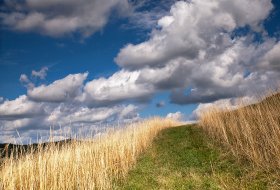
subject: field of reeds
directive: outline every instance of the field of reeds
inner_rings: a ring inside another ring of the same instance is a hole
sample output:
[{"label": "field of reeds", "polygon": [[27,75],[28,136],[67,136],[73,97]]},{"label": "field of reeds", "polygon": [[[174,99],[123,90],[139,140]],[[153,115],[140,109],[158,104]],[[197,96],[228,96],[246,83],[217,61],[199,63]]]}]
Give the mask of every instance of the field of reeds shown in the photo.
[{"label": "field of reeds", "polygon": [[234,155],[238,159],[246,160],[253,164],[253,165],[266,170],[280,170],[280,94],[275,93],[262,99],[259,103],[248,105],[245,102],[235,109],[229,108],[222,108],[213,107],[205,111],[200,118],[200,125],[209,136],[220,142],[228,148]]},{"label": "field of reeds", "polygon": [[22,190],[29,189],[39,190],[90,189],[111,189],[114,181],[124,179],[128,172],[134,165],[140,153],[147,148],[162,129],[178,125],[178,122],[168,119],[156,118],[141,122],[119,129],[110,131],[92,139],[78,140],[73,140],[66,143],[50,143],[43,147],[37,146],[36,149],[32,147],[22,153],[19,151],[8,156],[1,161],[0,176],[0,189],[11,190],[18,189]]}]

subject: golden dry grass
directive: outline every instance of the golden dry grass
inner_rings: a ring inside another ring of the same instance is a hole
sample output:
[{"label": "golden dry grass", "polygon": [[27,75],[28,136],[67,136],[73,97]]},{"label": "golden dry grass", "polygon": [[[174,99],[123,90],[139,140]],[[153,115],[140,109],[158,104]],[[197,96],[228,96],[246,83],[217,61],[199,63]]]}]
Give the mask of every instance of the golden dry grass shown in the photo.
[{"label": "golden dry grass", "polygon": [[261,102],[247,106],[241,106],[237,109],[233,110],[229,108],[220,109],[216,107],[213,107],[203,113],[200,117],[200,125],[209,135],[228,147],[235,156],[239,159],[245,159],[250,161],[253,165],[266,170],[274,170],[279,171],[280,167],[280,94],[276,93],[263,99]]},{"label": "golden dry grass", "polygon": [[69,143],[65,143],[59,146],[52,143],[43,148],[39,146],[35,153],[31,147],[28,153],[23,154],[19,157],[13,156],[5,158],[1,164],[0,173],[0,189],[10,190],[15,189],[53,190],[76,189],[111,189],[114,180],[119,180],[123,179],[134,164],[140,153],[150,145],[153,140],[162,129],[178,125],[179,123],[169,119],[154,118],[149,120],[132,125],[119,130],[111,131],[96,138],[84,141],[72,141]]}]

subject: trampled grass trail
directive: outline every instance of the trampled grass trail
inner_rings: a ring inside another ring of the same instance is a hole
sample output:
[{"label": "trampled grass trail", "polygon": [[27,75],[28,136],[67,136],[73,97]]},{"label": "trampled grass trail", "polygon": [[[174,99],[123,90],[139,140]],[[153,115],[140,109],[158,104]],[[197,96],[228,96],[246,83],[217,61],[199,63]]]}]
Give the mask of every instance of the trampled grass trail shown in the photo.
[{"label": "trampled grass trail", "polygon": [[125,181],[115,183],[115,189],[137,189],[141,190],[156,189],[228,189],[254,189],[258,190],[265,189],[280,189],[280,183],[279,176],[269,173],[265,173],[249,165],[246,161],[242,162],[237,162],[233,156],[229,152],[215,146],[207,136],[203,133],[201,129],[194,125],[190,125],[173,128],[169,128],[162,131],[153,143],[151,147],[140,157],[135,167],[130,171]]}]

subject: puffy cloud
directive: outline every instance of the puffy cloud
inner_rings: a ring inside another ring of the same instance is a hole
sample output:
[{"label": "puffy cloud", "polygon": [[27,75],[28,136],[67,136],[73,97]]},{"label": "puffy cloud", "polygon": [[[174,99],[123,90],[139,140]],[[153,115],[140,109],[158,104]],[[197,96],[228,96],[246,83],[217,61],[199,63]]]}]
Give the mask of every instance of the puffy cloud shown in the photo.
[{"label": "puffy cloud", "polygon": [[[272,80],[277,81],[279,78],[276,73],[272,74],[263,72],[256,68],[257,64],[268,51],[273,48],[275,44],[275,40],[268,40],[261,44],[256,44],[246,37],[230,40],[222,52],[218,49],[216,53],[212,54],[213,50],[209,52],[205,51],[205,55],[193,60],[189,60],[185,58],[175,58],[167,62],[165,66],[157,68],[141,68],[137,83],[142,84],[148,84],[154,87],[154,92],[165,90],[166,91],[171,91],[171,103],[180,104],[204,103],[226,98],[241,96],[255,92],[256,86],[257,84],[259,91],[265,91],[267,88],[267,84]],[[228,41],[229,36],[225,34],[221,34],[218,38]]]},{"label": "puffy cloud", "polygon": [[32,75],[33,77],[37,77],[41,79],[45,79],[45,78],[47,75],[48,67],[42,67],[44,68],[40,68],[42,69],[38,71],[32,70],[31,76]]},{"label": "puffy cloud", "polygon": [[170,90],[176,88],[184,87],[187,82],[188,78],[189,77],[183,77],[187,75],[191,72],[192,63],[187,61],[186,60],[182,58],[178,58],[171,61],[165,66],[160,68],[145,68],[140,70],[140,74],[138,79],[137,82],[143,84],[147,83],[148,84],[153,85],[156,90]]},{"label": "puffy cloud", "polygon": [[167,118],[176,119],[174,120],[182,121],[184,118],[184,114],[182,114],[182,113],[178,111],[179,112],[172,113],[168,113],[166,117]]},{"label": "puffy cloud", "polygon": [[154,91],[153,87],[146,83],[145,84],[139,83],[137,81],[139,77],[139,71],[133,71],[133,72],[122,70],[117,72],[108,78],[101,78],[90,81],[85,85],[84,89],[84,93],[78,98],[80,102],[85,102],[90,105],[100,106],[113,104],[125,101],[126,100],[132,99],[140,101],[146,101]]},{"label": "puffy cloud", "polygon": [[63,102],[68,100],[72,100],[81,93],[84,81],[87,77],[89,73],[81,73],[77,74],[71,74],[64,78],[53,82],[52,84],[48,85],[49,86],[43,85],[39,86],[32,89],[29,89],[27,94],[30,99],[34,101],[41,102]]},{"label": "puffy cloud", "polygon": [[[117,103],[132,99],[145,100],[157,91],[166,90],[172,90],[171,102],[179,104],[186,104],[200,102],[208,102],[223,98],[242,95],[250,83],[252,77],[263,85],[267,79],[266,74],[251,68],[250,62],[258,62],[260,57],[274,45],[251,45],[250,35],[242,38],[232,36],[232,32],[237,29],[249,25],[253,31],[261,31],[262,21],[268,16],[273,4],[268,0],[246,1],[242,3],[238,1],[234,2],[228,2],[223,0],[207,2],[200,0],[190,2],[177,2],[172,7],[169,15],[165,16],[158,20],[158,28],[153,31],[149,40],[137,45],[129,44],[121,50],[116,58],[116,63],[125,68],[108,78],[99,78],[86,83],[82,93],[76,91],[81,87],[73,87],[69,91],[67,85],[54,84],[47,86],[43,85],[27,91],[29,98],[38,101],[60,102],[69,99],[73,99],[80,94],[75,100],[94,106],[100,106]],[[29,3],[36,9],[44,10],[44,7],[52,7],[55,2],[44,3],[35,1]],[[185,89],[190,87],[196,89],[186,94]],[[248,70],[252,73],[250,77],[243,75]],[[212,18],[213,22],[208,22],[208,18]],[[56,86],[65,86],[58,90]],[[268,60],[273,58],[265,58]],[[78,86],[82,86],[80,82]]]},{"label": "puffy cloud", "polygon": [[[31,101],[25,96],[21,96],[15,100],[10,101],[6,101],[2,104],[0,104],[0,142],[8,142],[15,141],[19,143],[23,142],[28,143],[31,138],[32,142],[36,142],[38,136],[44,138],[44,140],[48,140],[50,127],[51,127],[56,138],[61,137],[66,138],[71,134],[93,132],[99,131],[104,129],[103,125],[111,124],[118,122],[127,122],[139,120],[138,108],[134,105],[119,105],[110,107],[90,108],[84,105],[80,105],[68,103],[51,104],[49,103],[40,103]],[[62,128],[63,131],[59,133]],[[16,131],[18,131],[18,135]]]},{"label": "puffy cloud", "polygon": [[264,56],[258,66],[259,67],[264,70],[277,71],[279,72],[280,70],[280,53],[279,55],[280,49],[280,42],[279,42],[273,46],[273,48],[268,51]]},{"label": "puffy cloud", "polygon": [[[132,97],[136,96],[138,88],[134,85],[138,75],[134,76],[133,73],[123,71],[118,75],[113,76],[108,79],[97,79],[101,81],[104,80],[104,83],[99,83],[103,87],[93,86],[93,92],[91,93],[97,93],[94,90],[100,90],[100,88],[115,88],[107,94],[108,96],[112,92],[119,92],[119,94],[110,98],[101,99],[106,103],[103,107],[88,107],[92,104],[92,100],[88,100],[80,101],[80,98],[91,90],[86,85],[83,92],[84,81],[87,77],[88,73],[71,74],[64,78],[56,81],[48,85],[43,85],[29,89],[27,95],[23,95],[14,100],[7,100],[0,104],[0,126],[6,130],[15,130],[15,129],[24,131],[36,128],[39,130],[49,128],[50,126],[59,125],[65,126],[73,125],[77,126],[86,125],[92,125],[98,123],[107,123],[113,121],[127,121],[139,118],[137,111],[139,109],[133,105],[117,105],[109,107],[105,107],[112,101],[123,99],[127,96]],[[27,75],[22,75],[21,79],[28,79]],[[93,80],[88,83],[88,85],[97,81]],[[131,84],[130,88],[126,89],[127,84]],[[120,83],[115,83],[112,81],[117,81]],[[128,95],[130,91],[133,95]],[[135,98],[141,98],[139,95]],[[98,82],[93,84],[99,84]]]},{"label": "puffy cloud", "polygon": [[22,1],[8,0],[4,2],[6,11],[1,14],[2,23],[10,27],[15,30],[22,31],[35,31],[47,35],[56,37],[77,32],[81,33],[85,37],[90,35],[105,26],[112,12],[116,15],[123,16],[131,12],[132,8],[128,0],[84,0],[80,1],[74,0],[26,0]]},{"label": "puffy cloud", "polygon": [[[1,130],[0,135],[0,142],[6,142],[21,143],[21,141],[28,144],[31,137],[32,142],[36,142],[36,136],[43,137],[43,141],[48,140],[50,127],[54,128],[53,135],[55,132],[55,139],[68,138],[67,135],[79,132],[87,133],[87,131],[95,132],[103,129],[102,125],[119,121],[120,123],[139,120],[138,107],[131,104],[113,105],[109,107],[105,105],[102,107],[88,107],[92,102],[83,101],[79,101],[79,96],[82,96],[84,84],[84,81],[87,77],[88,73],[81,73],[77,74],[72,74],[62,79],[55,81],[48,85],[42,85],[28,90],[28,94],[20,96],[14,100],[6,100],[2,103],[0,103],[0,126]],[[26,82],[30,82],[26,75],[22,75],[21,79]],[[64,131],[62,135],[58,133],[58,128],[62,127]],[[129,82],[129,77],[123,80],[124,83]],[[129,90],[136,90],[134,87]],[[126,90],[123,96],[127,95]],[[132,79],[132,84],[136,80]],[[120,89],[122,84],[118,84]],[[122,89],[119,93],[123,93]],[[106,86],[106,82],[103,84]],[[19,134],[16,133],[17,130]]]},{"label": "puffy cloud", "polygon": [[[239,85],[245,82],[243,74],[245,69],[242,61],[244,61],[243,57],[240,53],[248,52],[250,48],[244,45],[242,40],[240,40],[227,49],[222,53],[217,55],[211,59],[194,60],[194,63],[190,63],[191,67],[187,67],[188,63],[183,64],[179,70],[183,73],[179,76],[182,76],[184,71],[188,75],[188,79],[184,85],[192,86],[193,88],[186,92],[186,91],[183,85],[178,89],[173,91],[171,95],[171,102],[179,104],[188,104],[200,102],[209,102],[214,101],[221,98],[225,98],[233,96],[238,96],[245,89],[239,89]],[[176,76],[176,72],[174,75]]]},{"label": "puffy cloud", "polygon": [[121,106],[114,106],[110,108],[106,107],[96,108],[80,107],[72,106],[61,104],[52,111],[46,119],[47,123],[54,123],[54,125],[58,125],[59,124],[63,126],[68,125],[77,125],[78,123],[79,127],[83,122],[84,125],[100,123],[107,123],[111,121],[121,121],[126,118],[131,118],[138,117],[138,115],[136,111],[138,109],[137,107],[133,105]]},{"label": "puffy cloud", "polygon": [[[239,39],[230,47],[229,47],[222,53],[216,56],[211,60],[204,60],[207,64],[202,63],[192,67],[192,69],[188,77],[187,85],[192,88],[192,89],[180,88],[172,91],[170,98],[172,103],[180,104],[203,103],[212,102],[221,99],[250,95],[254,95],[256,93],[261,93],[266,91],[276,85],[279,80],[279,72],[271,71],[263,71],[257,67],[263,59],[264,55],[274,47],[274,41],[268,41],[260,45],[253,44],[249,45],[241,39]],[[271,84],[271,80],[275,82],[275,84]]]},{"label": "puffy cloud", "polygon": [[[7,131],[20,130],[34,129],[41,130],[43,129],[48,130],[52,126],[58,126],[67,127],[72,126],[77,127],[94,125],[98,123],[100,124],[113,122],[114,121],[122,121],[125,119],[131,119],[140,118],[137,112],[138,108],[133,105],[122,105],[110,107],[93,108],[89,108],[85,106],[80,106],[69,104],[63,104],[63,103],[56,105],[43,104],[39,104],[35,102],[20,102],[21,97],[9,103],[0,106],[0,122],[2,129]],[[6,108],[8,112],[2,112]],[[11,107],[8,111],[7,106]]]},{"label": "puffy cloud", "polygon": [[[159,29],[154,30],[149,40],[136,45],[129,44],[121,50],[115,60],[120,66],[132,69],[143,68],[141,67],[147,66],[154,67],[164,65],[168,61],[174,58],[180,57],[184,57],[188,59],[193,59],[198,57],[203,53],[202,49],[210,48],[215,45],[216,35],[222,32],[232,32],[234,29],[248,25],[255,29],[261,29],[261,23],[268,15],[273,6],[269,0],[258,0],[253,2],[248,0],[244,1],[236,1],[232,2],[221,0],[217,1],[213,1],[195,0],[197,1],[186,2],[180,1],[174,4],[171,9],[170,15],[161,18],[158,22]],[[213,22],[209,22],[210,17]]]},{"label": "puffy cloud", "polygon": [[41,103],[36,103],[29,100],[28,99],[26,95],[21,95],[23,96],[19,96],[17,99],[13,100],[7,100],[0,104],[0,120],[13,120],[23,118],[31,118],[36,116],[40,116],[45,114],[45,111]]},{"label": "puffy cloud", "polygon": [[[267,90],[268,85],[270,81],[279,81],[279,73],[276,72],[271,63],[277,66],[277,48],[275,39],[263,37],[263,42],[256,43],[251,32],[245,33],[241,36],[235,36],[235,31],[249,25],[250,31],[258,32],[265,34],[262,24],[263,20],[266,19],[273,7],[271,0],[244,1],[237,1],[231,2],[222,0],[216,1],[211,1],[195,0],[197,1],[185,2],[181,1],[174,4],[171,9],[170,14],[158,20],[158,28],[155,29],[148,40],[136,45],[130,44],[121,49],[119,53],[115,59],[118,65],[127,69],[141,71],[137,83],[153,85],[155,92],[164,90],[171,91],[171,103],[180,104],[205,103],[221,99],[254,94],[256,87],[261,91]],[[257,65],[270,68],[265,71],[261,71]],[[209,22],[209,17],[214,22]]]},{"label": "puffy cloud", "polygon": [[[221,1],[219,6],[221,10],[225,10],[225,12],[220,16],[225,16],[229,13],[232,18],[236,23],[237,27],[243,27],[247,25],[250,25],[253,29],[257,31],[261,29],[260,26],[261,28],[260,22],[267,18],[269,14],[270,11],[272,10],[273,6],[272,2],[269,0],[260,0],[252,1],[248,0],[244,1],[243,0],[229,1],[223,1],[225,0]],[[227,18],[217,17],[222,20],[220,21],[223,25],[224,24],[228,21]]]}]

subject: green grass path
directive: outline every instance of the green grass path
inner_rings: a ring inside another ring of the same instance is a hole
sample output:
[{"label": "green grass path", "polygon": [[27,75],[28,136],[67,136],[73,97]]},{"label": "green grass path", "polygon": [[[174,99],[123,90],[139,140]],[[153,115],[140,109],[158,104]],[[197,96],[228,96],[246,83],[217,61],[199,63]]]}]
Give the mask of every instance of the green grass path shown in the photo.
[{"label": "green grass path", "polygon": [[198,127],[189,125],[190,126],[183,126],[167,129],[161,132],[152,145],[139,159],[135,167],[130,171],[126,180],[117,184],[115,189],[147,190],[152,189],[218,189],[278,189],[271,186],[271,182],[267,181],[268,177],[264,174],[253,169],[248,166],[238,164],[231,155],[214,146],[210,142],[210,141],[202,132]]}]

